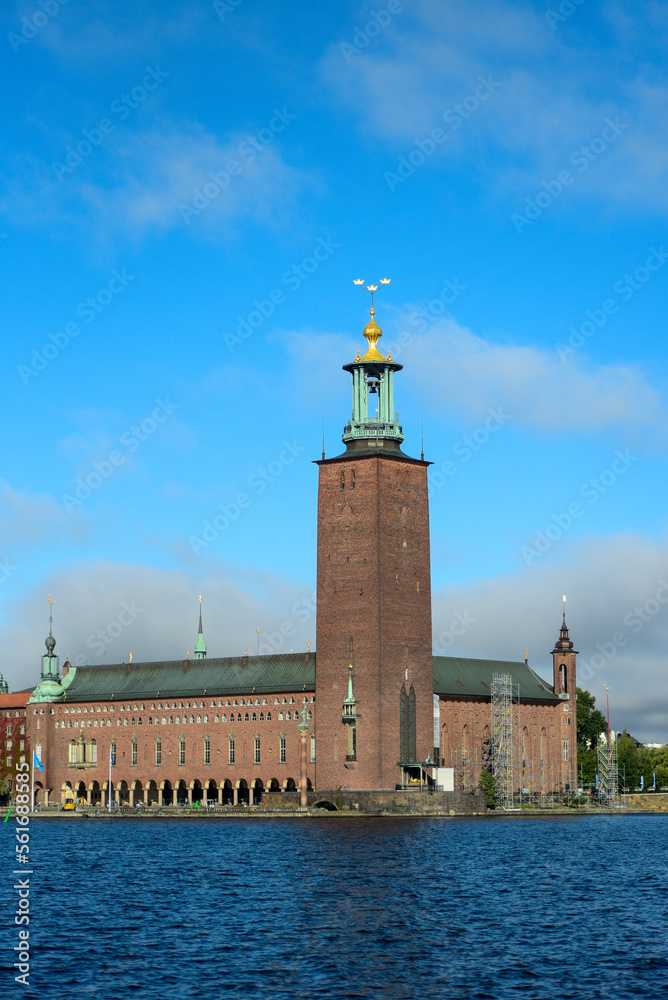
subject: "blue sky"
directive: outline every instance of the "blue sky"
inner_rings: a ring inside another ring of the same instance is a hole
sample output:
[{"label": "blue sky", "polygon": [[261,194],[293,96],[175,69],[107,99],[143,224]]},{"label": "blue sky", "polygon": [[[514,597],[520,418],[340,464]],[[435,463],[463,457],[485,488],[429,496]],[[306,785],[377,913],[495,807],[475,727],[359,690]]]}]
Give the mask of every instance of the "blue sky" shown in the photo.
[{"label": "blue sky", "polygon": [[0,592],[5,674],[14,687],[36,682],[51,592],[58,649],[75,662],[178,657],[194,646],[200,592],[210,656],[257,649],[286,651],[314,641],[315,511],[323,416],[327,454],[338,454],[351,403],[349,376],[340,370],[361,344],[369,304],[352,279],[393,279],[376,301],[383,348],[406,366],[395,382],[407,453],[419,455],[421,418],[430,473],[435,649],[446,654],[523,658],[547,675],[566,589],[569,626],[582,660],[582,683],[601,699],[609,682],[613,723],[647,739],[668,740],[666,476],[667,150],[666,8],[658,2],[593,4],[398,2],[276,5],[262,0],[118,5],[44,0],[43,5],[10,1],[0,15],[4,82],[0,249],[2,263],[5,427],[0,502]]}]

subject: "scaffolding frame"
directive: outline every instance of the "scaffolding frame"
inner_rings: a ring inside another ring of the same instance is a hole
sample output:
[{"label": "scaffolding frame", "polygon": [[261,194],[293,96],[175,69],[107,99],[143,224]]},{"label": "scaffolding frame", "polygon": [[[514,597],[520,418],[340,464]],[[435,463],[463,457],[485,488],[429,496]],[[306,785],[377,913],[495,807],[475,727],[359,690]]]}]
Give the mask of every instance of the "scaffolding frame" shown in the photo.
[{"label": "scaffolding frame", "polygon": [[491,689],[491,749],[492,771],[500,804],[505,811],[521,807],[515,804],[515,790],[518,785],[517,762],[521,754],[520,711],[519,685],[514,685],[510,674],[493,673]]},{"label": "scaffolding frame", "polygon": [[597,748],[599,786],[598,791],[600,804],[612,808],[621,808],[619,789],[618,758],[616,741],[611,740],[609,732],[607,742],[600,741]]}]

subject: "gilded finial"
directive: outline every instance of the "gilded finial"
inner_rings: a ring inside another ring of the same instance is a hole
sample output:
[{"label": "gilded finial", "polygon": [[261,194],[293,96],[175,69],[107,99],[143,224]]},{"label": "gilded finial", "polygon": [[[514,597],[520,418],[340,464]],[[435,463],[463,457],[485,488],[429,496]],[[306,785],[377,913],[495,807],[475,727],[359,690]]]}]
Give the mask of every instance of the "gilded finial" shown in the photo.
[{"label": "gilded finial", "polygon": [[132,652],[131,651],[129,654],[129,661],[131,664],[133,656]]},{"label": "gilded finial", "polygon": [[[363,361],[383,361],[387,360],[377,348],[377,343],[382,335],[382,330],[376,323],[374,318],[375,312],[373,301],[374,295],[378,290],[378,285],[369,284],[366,289],[371,295],[371,307],[370,311],[371,319],[365,328],[363,334],[369,342],[369,348],[363,357],[358,360]],[[384,286],[389,284],[392,279],[380,279],[380,285]],[[354,279],[354,284],[362,286],[364,284],[363,279]]]}]

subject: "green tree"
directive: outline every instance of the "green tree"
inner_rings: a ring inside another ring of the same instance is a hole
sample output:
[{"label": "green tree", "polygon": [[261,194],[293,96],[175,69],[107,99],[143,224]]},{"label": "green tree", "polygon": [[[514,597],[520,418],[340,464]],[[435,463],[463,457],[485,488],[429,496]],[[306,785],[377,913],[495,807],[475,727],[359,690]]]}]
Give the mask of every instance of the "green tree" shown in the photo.
[{"label": "green tree", "polygon": [[485,792],[486,800],[486,804],[488,808],[495,808],[497,804],[496,783],[491,770],[483,770],[480,775],[477,787]]},{"label": "green tree", "polygon": [[639,786],[642,764],[640,750],[629,737],[626,729],[624,729],[622,735],[617,738],[617,750],[618,768],[620,787],[625,787],[629,792]]},{"label": "green tree", "polygon": [[606,732],[607,728],[606,720],[602,713],[595,707],[595,697],[589,691],[576,687],[577,703],[576,715],[577,727],[577,733],[578,755],[586,749],[587,741],[590,742],[591,747],[596,747],[601,732]]}]

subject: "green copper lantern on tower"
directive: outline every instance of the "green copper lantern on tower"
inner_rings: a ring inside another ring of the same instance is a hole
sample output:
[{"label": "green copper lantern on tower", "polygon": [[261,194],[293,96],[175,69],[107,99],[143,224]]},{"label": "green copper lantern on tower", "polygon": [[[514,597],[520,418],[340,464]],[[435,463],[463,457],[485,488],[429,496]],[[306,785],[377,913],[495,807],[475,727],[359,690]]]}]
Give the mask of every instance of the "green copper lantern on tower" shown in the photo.
[{"label": "green copper lantern on tower", "polygon": [[[393,377],[395,372],[401,370],[403,366],[393,361],[389,352],[386,358],[376,346],[383,332],[374,320],[373,296],[379,286],[370,285],[366,288],[371,294],[371,319],[363,331],[369,346],[363,358],[358,352],[353,362],[342,367],[353,375],[353,403],[351,419],[344,429],[343,440],[349,449],[357,442],[361,441],[372,447],[375,440],[387,439],[402,443],[404,437],[394,406],[394,392]],[[381,279],[381,285],[389,285],[390,279]],[[354,284],[363,285],[363,279],[356,279]]]}]

